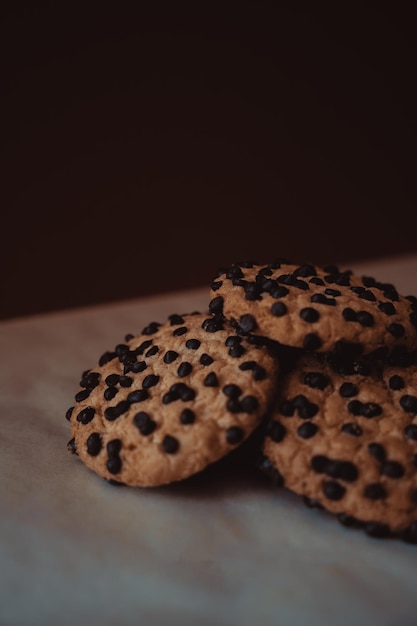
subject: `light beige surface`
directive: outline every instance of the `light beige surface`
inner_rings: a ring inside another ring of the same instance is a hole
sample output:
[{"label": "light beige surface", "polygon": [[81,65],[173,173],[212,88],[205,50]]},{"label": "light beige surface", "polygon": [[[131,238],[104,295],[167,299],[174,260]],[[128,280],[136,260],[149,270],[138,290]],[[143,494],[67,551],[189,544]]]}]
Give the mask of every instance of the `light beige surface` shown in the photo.
[{"label": "light beige surface", "polygon": [[[341,526],[327,515],[307,509],[296,496],[275,489],[260,476],[225,465],[210,473],[171,487],[147,490],[112,487],[96,476],[65,450],[70,431],[64,416],[73,399],[81,372],[96,362],[99,355],[123,339],[125,333],[138,331],[151,321],[164,321],[168,315],[206,309],[207,289],[5,322],[0,327],[1,374],[0,381],[0,625],[111,625],[150,624],[158,626],[273,626],[348,626],[411,626],[417,623],[417,594],[415,590],[417,547],[394,541],[380,541]],[[356,264],[355,269],[396,285],[402,294],[417,294],[417,256]]]}]

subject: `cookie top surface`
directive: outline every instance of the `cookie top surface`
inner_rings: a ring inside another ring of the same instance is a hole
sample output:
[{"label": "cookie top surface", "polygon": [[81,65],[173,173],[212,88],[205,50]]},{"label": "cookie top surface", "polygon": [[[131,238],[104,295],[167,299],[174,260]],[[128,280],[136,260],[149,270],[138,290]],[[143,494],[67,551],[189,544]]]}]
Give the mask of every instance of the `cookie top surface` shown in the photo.
[{"label": "cookie top surface", "polygon": [[417,298],[410,296],[404,297],[399,294],[393,285],[379,282],[372,278],[355,276],[351,271],[341,271],[334,267],[323,268],[308,264],[300,266],[280,261],[267,265],[248,263],[235,264],[228,268],[219,270],[218,276],[212,281],[210,309],[212,313],[222,314],[233,322],[238,332],[264,336],[290,346],[318,352],[330,352],[347,345],[355,347],[356,355],[369,353],[379,349],[389,350],[394,346],[402,345],[413,351],[417,346]]},{"label": "cookie top surface", "polygon": [[362,522],[386,525],[392,533],[402,531],[417,521],[417,365],[402,367],[370,365],[365,362],[341,366],[332,365],[324,355],[309,355],[302,358],[295,369],[283,378],[276,405],[269,421],[263,447],[265,459],[282,478],[284,485],[291,490],[315,501],[331,512],[353,518]]},{"label": "cookie top surface", "polygon": [[245,338],[239,337],[227,323],[209,314],[194,313],[185,315],[171,315],[164,324],[152,322],[138,336],[129,336],[112,351],[102,355],[98,366],[83,373],[80,390],[75,397],[75,405],[67,412],[72,436],[69,447],[89,467],[102,477],[132,486],[157,486],[188,477],[224,456],[249,436],[263,417],[275,392],[278,360],[265,349],[251,344]]}]

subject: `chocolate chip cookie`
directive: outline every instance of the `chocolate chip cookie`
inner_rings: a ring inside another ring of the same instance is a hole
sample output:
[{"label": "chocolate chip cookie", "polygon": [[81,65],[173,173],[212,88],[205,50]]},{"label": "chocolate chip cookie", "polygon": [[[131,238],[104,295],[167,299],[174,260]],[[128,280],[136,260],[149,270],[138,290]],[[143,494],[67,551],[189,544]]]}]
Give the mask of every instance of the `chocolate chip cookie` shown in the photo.
[{"label": "chocolate chip cookie", "polygon": [[337,515],[343,523],[362,525],[371,534],[383,536],[393,534],[417,542],[417,365],[396,366],[368,360],[345,362],[329,359],[326,355],[309,355],[302,357],[295,368],[282,379],[277,401],[267,425],[261,462],[261,468],[290,490],[305,497],[308,502],[318,505]]},{"label": "chocolate chip cookie", "polygon": [[132,486],[158,486],[180,480],[198,472],[227,454],[250,436],[266,412],[275,393],[278,368],[277,358],[265,348],[252,344],[237,334],[229,324],[220,318],[209,314],[195,313],[183,315],[171,315],[165,323],[151,322],[140,334],[127,336],[124,342],[102,355],[97,366],[83,373],[74,404],[67,412],[72,436],[68,449],[77,454],[83,463],[105,479]]},{"label": "chocolate chip cookie", "polygon": [[210,313],[221,314],[231,321],[239,333],[267,337],[283,344],[315,352],[349,351],[351,355],[374,353],[384,356],[394,347],[401,346],[410,351],[417,348],[417,299],[411,296],[405,297],[400,295],[392,284],[380,282],[370,277],[354,275],[350,270],[342,271],[334,266],[324,268],[310,264],[298,265],[282,260],[265,265],[250,263],[237,263],[227,268],[220,269],[211,286]]}]

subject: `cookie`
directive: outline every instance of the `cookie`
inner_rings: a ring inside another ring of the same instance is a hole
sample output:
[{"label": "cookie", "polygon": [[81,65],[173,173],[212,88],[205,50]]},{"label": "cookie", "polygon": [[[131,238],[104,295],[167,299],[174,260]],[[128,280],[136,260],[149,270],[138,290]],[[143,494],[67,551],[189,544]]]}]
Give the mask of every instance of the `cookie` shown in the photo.
[{"label": "cookie", "polygon": [[158,486],[189,477],[227,454],[248,438],[261,421],[269,406],[276,388],[278,365],[276,356],[238,336],[225,321],[208,314],[194,313],[183,315],[171,315],[164,324],[152,322],[137,336],[127,336],[125,342],[102,355],[97,366],[83,373],[80,388],[75,397],[75,404],[67,412],[72,438],[68,445],[71,451],[77,453],[83,463],[105,479],[132,486]]},{"label": "cookie", "polygon": [[271,264],[237,263],[226,269],[219,270],[218,275],[212,282],[210,296],[210,313],[223,315],[233,323],[239,333],[267,337],[286,345],[317,352],[348,351],[353,357],[379,351],[379,356],[384,356],[396,345],[412,351],[417,347],[417,298],[412,296],[404,297],[399,294],[393,285],[379,282],[372,278],[355,276],[351,271],[341,271],[336,267],[319,267],[311,264],[295,265],[285,261],[278,261]]},{"label": "cookie", "polygon": [[267,425],[263,446],[261,468],[290,490],[305,497],[307,502],[316,504],[337,515],[343,523],[362,525],[370,534],[399,535],[408,540],[417,541],[417,367],[415,363],[405,367],[385,365],[367,360],[352,362],[331,361],[325,355],[310,355],[302,356],[295,369],[282,378],[277,401]]}]

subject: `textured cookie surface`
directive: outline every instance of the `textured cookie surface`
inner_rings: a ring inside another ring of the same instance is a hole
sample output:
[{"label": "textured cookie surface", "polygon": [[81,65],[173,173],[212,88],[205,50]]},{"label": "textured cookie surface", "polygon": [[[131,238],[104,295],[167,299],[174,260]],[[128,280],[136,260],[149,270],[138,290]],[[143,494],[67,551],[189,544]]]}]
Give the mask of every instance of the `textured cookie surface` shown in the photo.
[{"label": "textured cookie surface", "polygon": [[312,500],[346,520],[358,520],[381,532],[385,529],[393,533],[412,533],[417,541],[417,365],[403,367],[368,365],[364,361],[342,366],[331,365],[323,355],[310,355],[302,358],[296,368],[283,379],[276,406],[267,427],[263,450],[263,469],[277,476],[287,488]]},{"label": "textured cookie surface", "polygon": [[239,332],[265,336],[289,346],[322,352],[334,351],[347,344],[355,349],[357,355],[373,352],[378,349],[386,352],[394,346],[403,346],[410,350],[417,348],[417,301],[415,297],[401,297],[392,285],[379,282],[372,278],[356,276],[349,271],[340,271],[335,267],[322,268],[311,265],[298,266],[285,262],[277,262],[265,266],[248,263],[237,264],[219,271],[219,275],[212,283],[210,309],[211,313],[218,313],[233,321]]},{"label": "textured cookie surface", "polygon": [[97,367],[83,373],[75,404],[67,411],[72,437],[69,447],[87,466],[106,479],[134,486],[157,486],[185,478],[199,471],[228,453],[248,437],[262,419],[275,391],[278,368],[277,360],[264,349],[250,344],[243,337],[238,337],[230,326],[208,314],[195,313],[184,315],[171,315],[164,324],[152,322],[138,336],[130,336],[113,351],[103,354]]}]

